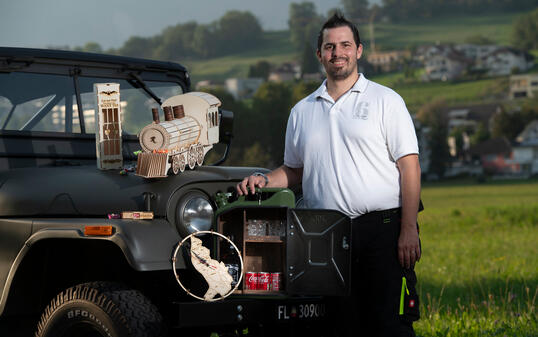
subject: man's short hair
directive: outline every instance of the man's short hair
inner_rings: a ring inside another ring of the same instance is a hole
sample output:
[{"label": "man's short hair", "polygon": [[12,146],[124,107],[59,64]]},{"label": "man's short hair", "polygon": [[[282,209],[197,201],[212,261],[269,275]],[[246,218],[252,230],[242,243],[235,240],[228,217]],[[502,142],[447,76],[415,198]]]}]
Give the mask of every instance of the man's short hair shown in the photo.
[{"label": "man's short hair", "polygon": [[325,29],[335,28],[339,27],[346,26],[350,28],[353,34],[354,40],[358,48],[361,42],[359,32],[357,28],[353,23],[349,21],[340,13],[336,12],[325,22],[320,31],[318,35],[317,48],[318,51],[321,51],[321,47],[323,40],[323,33]]}]

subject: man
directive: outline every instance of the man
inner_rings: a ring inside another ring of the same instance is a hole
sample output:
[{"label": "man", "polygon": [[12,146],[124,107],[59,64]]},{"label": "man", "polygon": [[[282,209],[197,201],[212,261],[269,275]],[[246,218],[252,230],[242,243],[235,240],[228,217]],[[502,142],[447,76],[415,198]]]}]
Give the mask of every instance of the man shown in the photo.
[{"label": "man", "polygon": [[414,287],[416,279],[413,269],[421,254],[417,224],[420,190],[420,171],[417,140],[411,118],[401,97],[390,89],[370,81],[358,73],[357,60],[361,57],[363,49],[357,28],[343,17],[335,13],[323,26],[318,37],[317,57],[327,72],[327,79],[316,91],[301,101],[292,109],[287,126],[284,165],[266,175],[258,173],[246,178],[236,186],[240,195],[253,191],[255,187],[286,187],[302,183],[305,207],[338,210],[352,217],[353,270],[351,303],[341,306],[346,325],[349,329],[341,334],[368,336],[414,336],[412,321],[418,319],[418,301]]}]

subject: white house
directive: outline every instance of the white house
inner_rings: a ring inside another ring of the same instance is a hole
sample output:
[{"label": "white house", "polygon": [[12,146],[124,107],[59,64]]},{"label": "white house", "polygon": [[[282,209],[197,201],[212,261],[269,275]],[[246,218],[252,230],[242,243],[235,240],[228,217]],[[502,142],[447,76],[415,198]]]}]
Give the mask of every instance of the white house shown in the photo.
[{"label": "white house", "polygon": [[239,99],[250,98],[258,89],[264,81],[262,78],[230,78],[225,81],[225,87],[228,92],[233,95],[235,99]]},{"label": "white house", "polygon": [[520,98],[533,97],[538,94],[538,73],[533,73],[535,74],[515,75],[510,76],[510,95],[509,95],[511,99]]},{"label": "white house", "polygon": [[534,120],[526,126],[524,130],[520,133],[516,139],[518,143],[517,145],[513,147],[514,156],[513,160],[520,165],[522,174],[531,175],[538,174],[538,120]]},{"label": "white house", "polygon": [[510,48],[505,47],[494,51],[478,59],[476,65],[477,68],[487,70],[487,75],[493,76],[510,75],[515,70],[523,72],[533,67],[533,57],[528,53]]},{"label": "white house", "polygon": [[282,64],[278,67],[274,69],[270,72],[268,77],[268,81],[273,82],[285,82],[290,81],[301,78],[301,68],[299,64],[291,62],[287,62]]},{"label": "white house", "polygon": [[425,72],[423,79],[427,81],[434,80],[441,80],[443,81],[452,80],[460,77],[472,62],[471,60],[466,58],[463,54],[450,47],[440,49],[440,53],[427,57],[424,62],[425,68]]},{"label": "white house", "polygon": [[465,44],[454,45],[454,49],[462,53],[466,57],[470,59],[476,60],[485,56],[499,49],[504,48],[497,45],[487,45]]}]

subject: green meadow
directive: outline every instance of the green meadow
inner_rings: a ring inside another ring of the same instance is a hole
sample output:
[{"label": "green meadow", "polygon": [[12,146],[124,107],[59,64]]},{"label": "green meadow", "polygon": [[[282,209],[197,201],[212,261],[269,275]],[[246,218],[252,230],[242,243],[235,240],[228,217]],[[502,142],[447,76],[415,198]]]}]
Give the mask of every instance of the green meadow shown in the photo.
[{"label": "green meadow", "polygon": [[484,79],[471,81],[449,82],[443,82],[439,81],[433,82],[420,82],[406,83],[402,73],[398,73],[369,77],[369,79],[389,87],[399,93],[406,103],[409,110],[412,114],[416,113],[421,106],[434,100],[438,99],[442,99],[449,105],[459,104],[495,102],[498,101],[497,94],[506,92],[508,85],[508,76],[503,77]]},{"label": "green meadow", "polygon": [[422,198],[426,209],[419,216],[423,255],[416,267],[419,280],[418,289],[421,300],[421,320],[414,325],[419,336],[456,336],[460,337],[483,336],[538,336],[538,325],[535,306],[538,292],[538,180],[529,182],[500,182],[484,184],[428,185],[423,187]]}]

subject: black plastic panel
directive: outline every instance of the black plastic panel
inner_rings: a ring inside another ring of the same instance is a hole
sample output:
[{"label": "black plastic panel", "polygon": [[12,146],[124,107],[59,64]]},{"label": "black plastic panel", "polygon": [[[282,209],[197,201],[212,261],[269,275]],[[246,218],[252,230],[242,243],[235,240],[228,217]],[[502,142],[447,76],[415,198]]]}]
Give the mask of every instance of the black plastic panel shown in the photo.
[{"label": "black plastic panel", "polygon": [[298,294],[344,296],[350,292],[351,271],[351,219],[340,212],[328,210],[294,209],[288,209],[287,245],[287,268],[286,277],[288,294]]}]

